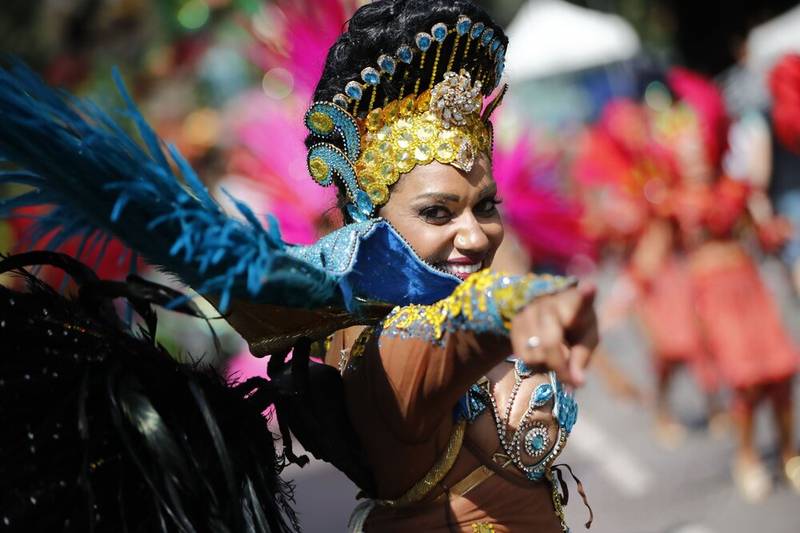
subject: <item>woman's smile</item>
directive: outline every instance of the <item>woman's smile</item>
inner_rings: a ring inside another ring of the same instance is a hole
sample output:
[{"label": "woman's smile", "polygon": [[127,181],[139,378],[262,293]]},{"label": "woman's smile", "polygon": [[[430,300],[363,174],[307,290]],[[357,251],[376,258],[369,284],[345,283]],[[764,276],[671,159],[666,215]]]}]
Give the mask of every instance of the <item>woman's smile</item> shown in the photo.
[{"label": "woman's smile", "polygon": [[445,262],[438,263],[436,267],[441,269],[450,274],[454,275],[463,281],[469,276],[483,268],[483,260],[478,260],[467,258],[460,258],[456,259],[452,259]]}]

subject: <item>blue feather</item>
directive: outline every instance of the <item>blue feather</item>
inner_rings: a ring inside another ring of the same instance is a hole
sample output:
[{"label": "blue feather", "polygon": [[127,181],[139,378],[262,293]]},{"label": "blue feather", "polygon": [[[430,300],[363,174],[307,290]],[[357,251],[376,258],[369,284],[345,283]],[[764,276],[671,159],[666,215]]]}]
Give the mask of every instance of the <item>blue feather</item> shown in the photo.
[{"label": "blue feather", "polygon": [[342,304],[337,277],[288,254],[274,222],[266,230],[246,204],[234,199],[233,204],[245,220],[238,220],[225,213],[175,147],[163,143],[145,121],[127,92],[117,70],[112,74],[125,106],[122,116],[134,129],[144,144],[139,145],[125,128],[92,103],[48,87],[25,66],[16,63],[0,71],[0,157],[18,168],[0,175],[1,183],[21,183],[35,188],[0,204],[0,213],[5,214],[20,206],[51,205],[55,208],[37,222],[36,234],[45,235],[56,229],[49,246],[59,246],[72,237],[106,239],[113,235],[154,265],[172,273],[199,292],[218,296],[223,312],[232,298],[302,307]]}]

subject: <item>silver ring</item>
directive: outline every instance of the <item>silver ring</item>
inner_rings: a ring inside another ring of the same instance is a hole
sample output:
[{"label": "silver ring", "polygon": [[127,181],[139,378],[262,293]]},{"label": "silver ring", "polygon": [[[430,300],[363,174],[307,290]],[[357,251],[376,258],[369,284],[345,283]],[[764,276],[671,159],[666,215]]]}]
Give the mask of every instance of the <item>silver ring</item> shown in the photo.
[{"label": "silver ring", "polygon": [[540,337],[536,336],[532,336],[527,339],[526,343],[527,347],[532,348],[536,348],[540,346],[541,345],[541,341]]}]

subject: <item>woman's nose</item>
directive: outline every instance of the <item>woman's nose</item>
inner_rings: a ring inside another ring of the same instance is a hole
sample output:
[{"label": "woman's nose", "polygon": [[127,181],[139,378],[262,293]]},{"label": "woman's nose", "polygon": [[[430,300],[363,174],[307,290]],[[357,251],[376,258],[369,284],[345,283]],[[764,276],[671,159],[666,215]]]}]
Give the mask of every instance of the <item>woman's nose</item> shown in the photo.
[{"label": "woman's nose", "polygon": [[490,243],[489,239],[483,228],[474,217],[468,216],[456,234],[454,245],[458,251],[467,256],[483,254],[488,250]]}]

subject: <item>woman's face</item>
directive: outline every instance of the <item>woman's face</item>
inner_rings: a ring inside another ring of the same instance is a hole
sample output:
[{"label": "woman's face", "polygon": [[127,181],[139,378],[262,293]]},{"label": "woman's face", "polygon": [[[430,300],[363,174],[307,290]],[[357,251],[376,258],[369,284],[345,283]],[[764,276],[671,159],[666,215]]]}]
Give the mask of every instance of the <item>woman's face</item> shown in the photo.
[{"label": "woman's face", "polygon": [[435,162],[415,167],[411,172],[403,175],[393,188],[389,200],[381,209],[379,214],[389,222],[407,241],[423,260],[462,279],[479,270],[490,266],[504,235],[503,227],[497,207],[498,202],[496,185],[492,176],[490,162],[486,156],[477,157],[471,171],[466,173],[451,166]]}]

